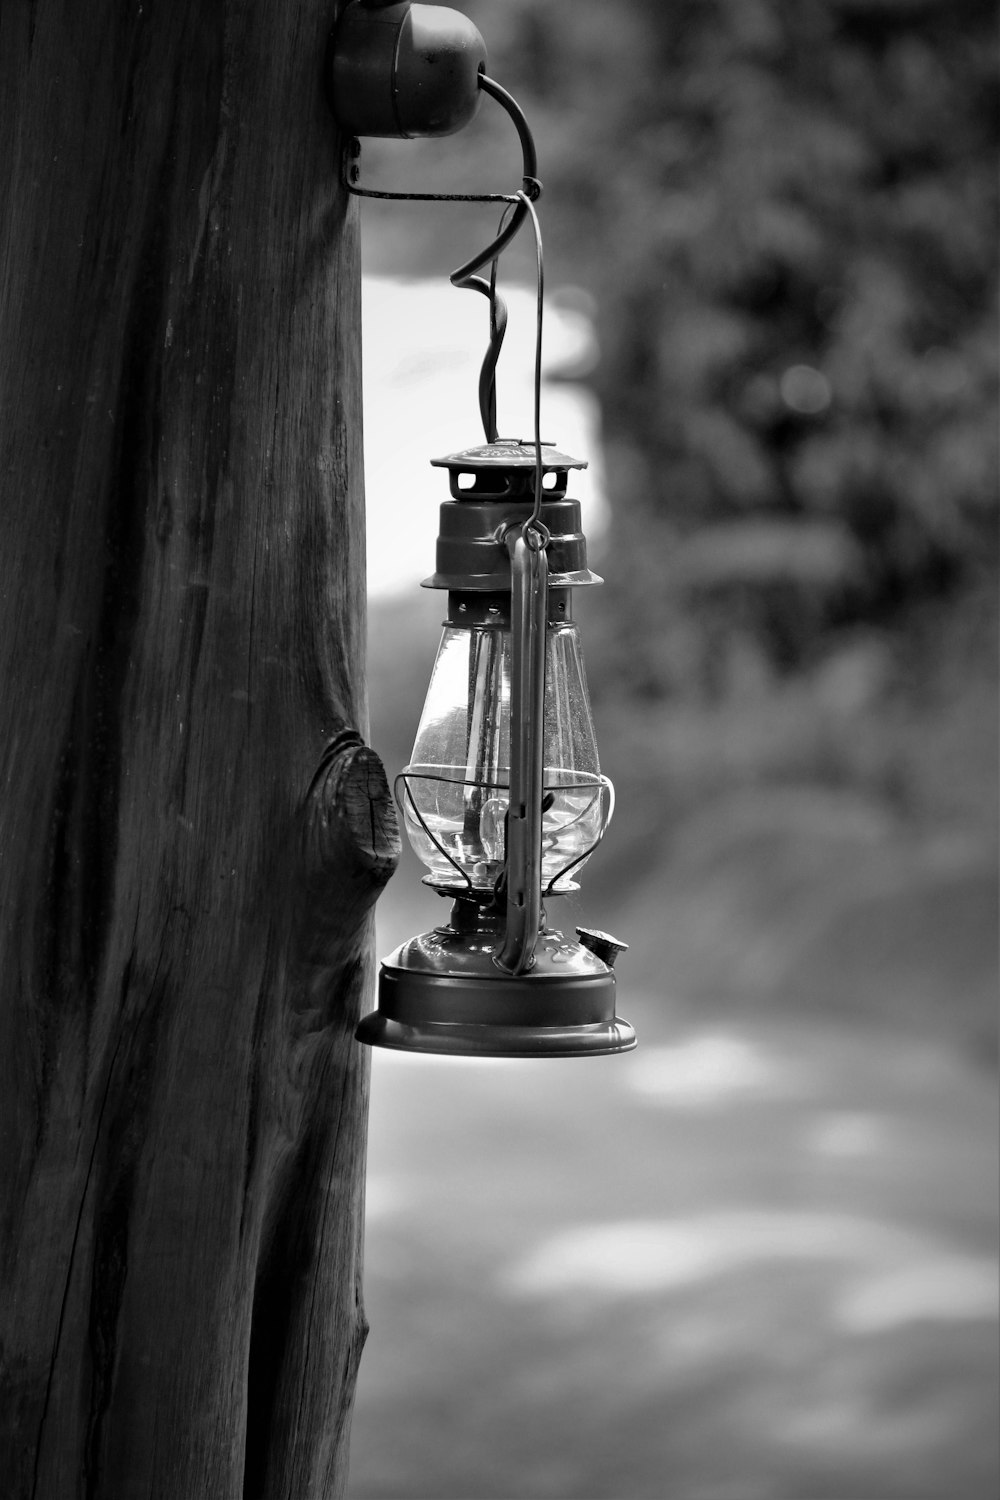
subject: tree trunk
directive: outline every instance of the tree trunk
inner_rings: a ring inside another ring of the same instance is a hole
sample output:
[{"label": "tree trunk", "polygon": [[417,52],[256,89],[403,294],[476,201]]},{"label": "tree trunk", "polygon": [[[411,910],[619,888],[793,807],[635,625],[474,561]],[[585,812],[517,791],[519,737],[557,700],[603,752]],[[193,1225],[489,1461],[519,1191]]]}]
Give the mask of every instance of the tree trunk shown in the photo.
[{"label": "tree trunk", "polygon": [[382,765],[364,745],[364,557],[357,223],[339,182],[339,141],[322,92],[324,49],[337,7],[328,0],[2,1],[0,21],[0,684],[5,715],[0,820],[0,1485],[5,1500],[220,1500],[341,1495],[354,1378],[365,1327],[359,1290],[367,1062],[351,1036],[370,976],[370,911],[399,851]]}]

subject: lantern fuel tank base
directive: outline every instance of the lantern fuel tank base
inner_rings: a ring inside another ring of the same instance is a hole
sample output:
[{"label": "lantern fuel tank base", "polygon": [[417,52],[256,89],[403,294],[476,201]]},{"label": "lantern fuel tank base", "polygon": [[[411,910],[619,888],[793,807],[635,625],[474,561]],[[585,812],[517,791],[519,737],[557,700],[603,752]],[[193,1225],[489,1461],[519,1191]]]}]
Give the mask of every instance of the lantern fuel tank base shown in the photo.
[{"label": "lantern fuel tank base", "polygon": [[369,1045],[430,1053],[493,1057],[604,1055],[630,1050],[637,1044],[632,1026],[615,1013],[616,980],[612,963],[621,945],[607,935],[578,928],[581,941],[567,940],[560,931],[546,930],[540,935],[531,969],[518,975],[505,972],[496,962],[497,922],[493,914],[460,899],[450,923],[407,941],[380,966],[378,1010],[363,1019],[355,1035]]}]

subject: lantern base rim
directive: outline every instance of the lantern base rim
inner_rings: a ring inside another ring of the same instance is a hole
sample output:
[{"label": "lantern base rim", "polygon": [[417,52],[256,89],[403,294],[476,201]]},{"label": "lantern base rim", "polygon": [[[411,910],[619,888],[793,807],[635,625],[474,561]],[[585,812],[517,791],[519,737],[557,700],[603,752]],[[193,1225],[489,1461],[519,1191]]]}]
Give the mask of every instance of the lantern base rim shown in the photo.
[{"label": "lantern base rim", "polygon": [[636,1045],[635,1031],[627,1021],[619,1017],[612,1021],[580,1026],[551,1027],[435,1022],[409,1024],[396,1021],[375,1011],[363,1019],[355,1033],[357,1040],[367,1045],[394,1050],[467,1057],[555,1057],[611,1055],[632,1050]]},{"label": "lantern base rim", "polygon": [[616,979],[612,967],[583,945],[566,941],[559,932],[545,932],[531,969],[517,976],[502,971],[493,957],[495,934],[491,929],[461,932],[449,927],[422,934],[406,943],[380,965],[378,1010],[363,1018],[354,1036],[367,1045],[430,1053],[497,1057],[607,1055],[630,1050],[636,1045],[634,1029],[615,1012]]}]

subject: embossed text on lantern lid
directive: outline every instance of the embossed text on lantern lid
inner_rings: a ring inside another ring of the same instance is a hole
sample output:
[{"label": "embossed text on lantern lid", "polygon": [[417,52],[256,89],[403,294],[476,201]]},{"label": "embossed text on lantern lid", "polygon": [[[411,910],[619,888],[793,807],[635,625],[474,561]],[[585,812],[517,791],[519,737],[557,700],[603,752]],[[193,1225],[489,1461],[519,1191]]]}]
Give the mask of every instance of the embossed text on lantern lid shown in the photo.
[{"label": "embossed text on lantern lid", "polygon": [[[431,460],[432,466],[446,467],[452,470],[508,468],[534,468],[536,463],[535,443],[512,439],[501,439],[494,442],[466,449],[444,457]],[[588,462],[563,453],[550,444],[542,443],[541,450],[543,471],[587,468]]]}]

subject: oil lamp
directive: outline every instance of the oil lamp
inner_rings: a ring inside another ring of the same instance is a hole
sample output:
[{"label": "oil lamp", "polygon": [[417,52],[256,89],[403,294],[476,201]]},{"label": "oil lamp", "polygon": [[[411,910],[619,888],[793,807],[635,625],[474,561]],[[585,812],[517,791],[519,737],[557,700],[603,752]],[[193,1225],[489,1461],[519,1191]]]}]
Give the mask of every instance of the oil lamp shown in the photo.
[{"label": "oil lamp", "polygon": [[[574,939],[549,926],[545,901],[579,888],[575,879],[603,836],[614,804],[611,783],[601,775],[577,627],[572,620],[572,589],[601,581],[589,570],[578,502],[566,497],[568,473],[585,465],[549,446],[498,440],[434,461],[449,472],[452,498],[442,503],[436,572],[423,585],[448,591],[447,614],[410,762],[397,779],[397,796],[409,840],[428,871],[424,881],[454,901],[448,922],[403,944],[381,965],[378,1009],[362,1020],[356,1036],[368,1044],[420,1051],[489,1056],[604,1054],[628,1050],[636,1044],[633,1028],[615,1014],[615,958],[627,945],[600,931],[577,927]],[[541,474],[541,504],[533,504],[532,490]]]},{"label": "oil lamp", "polygon": [[[452,284],[481,292],[490,299],[490,344],[480,376],[480,409],[487,443],[434,461],[449,472],[451,499],[442,502],[436,573],[424,585],[448,592],[447,616],[410,762],[397,779],[396,790],[407,834],[428,871],[424,880],[453,902],[449,921],[406,942],[380,966],[378,1009],[363,1019],[355,1035],[366,1044],[417,1051],[488,1056],[606,1054],[634,1048],[634,1030],[615,1013],[615,959],[627,946],[602,931],[577,927],[573,939],[549,925],[545,901],[577,889],[576,878],[603,836],[614,805],[611,784],[601,775],[578,636],[571,609],[572,589],[601,581],[588,569],[579,503],[567,497],[568,472],[586,465],[541,442],[539,417],[543,286],[541,238],[533,203],[540,193],[532,134],[516,101],[485,72],[485,49],[477,30],[459,12],[397,0],[349,0],[331,41],[330,104],[342,128],[353,136],[438,136],[457,130],[475,113],[481,93],[501,104],[517,130],[522,152],[522,187],[516,194],[433,194],[377,191],[359,186],[358,141],[348,147],[344,184],[353,194],[398,199],[460,198],[506,204],[499,232],[489,245],[451,275]],[[507,312],[495,286],[498,257],[528,219],[534,227],[538,271],[534,443],[500,439],[497,432],[495,373]]]}]

